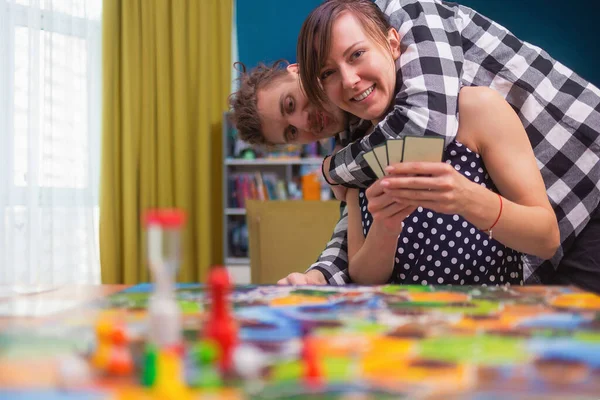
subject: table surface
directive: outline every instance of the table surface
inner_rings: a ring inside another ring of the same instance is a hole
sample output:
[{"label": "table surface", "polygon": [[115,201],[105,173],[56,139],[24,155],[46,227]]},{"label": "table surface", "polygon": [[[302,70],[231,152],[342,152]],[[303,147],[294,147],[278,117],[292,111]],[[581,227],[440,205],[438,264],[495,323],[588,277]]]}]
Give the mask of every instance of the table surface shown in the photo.
[{"label": "table surface", "polygon": [[[582,399],[597,399],[600,392],[600,296],[580,291],[574,288],[533,286],[505,288],[415,286],[388,286],[307,287],[257,286],[234,286],[231,298],[241,342],[264,350],[272,360],[281,358],[279,353],[298,341],[305,329],[313,333],[327,378],[327,390],[338,390],[364,381],[381,388],[412,394],[423,389],[449,399],[457,393],[474,399],[494,397],[561,399],[575,394]],[[0,318],[0,388],[11,387],[21,391],[29,388],[56,389],[61,378],[55,357],[88,346],[99,313],[123,312],[130,331],[146,334],[146,306],[151,290],[150,286],[107,285],[103,286],[71,286],[36,294],[22,294],[0,299],[0,311],[20,316]],[[176,296],[183,311],[183,325],[200,338],[209,311],[206,287],[192,284],[179,286]],[[298,359],[280,359],[271,365],[265,391],[271,395],[299,385],[298,374],[303,369]],[[341,385],[328,377],[344,375],[347,381]],[[109,388],[119,391],[119,385],[108,384]],[[297,381],[286,381],[293,374]]]},{"label": "table surface", "polygon": [[0,315],[0,331],[16,326],[38,324],[50,318],[56,319],[64,317],[73,309],[95,300],[100,299],[123,290],[131,285],[65,285],[36,293],[37,288],[24,286],[16,290],[14,295],[7,297],[0,297],[0,310],[6,311]]}]

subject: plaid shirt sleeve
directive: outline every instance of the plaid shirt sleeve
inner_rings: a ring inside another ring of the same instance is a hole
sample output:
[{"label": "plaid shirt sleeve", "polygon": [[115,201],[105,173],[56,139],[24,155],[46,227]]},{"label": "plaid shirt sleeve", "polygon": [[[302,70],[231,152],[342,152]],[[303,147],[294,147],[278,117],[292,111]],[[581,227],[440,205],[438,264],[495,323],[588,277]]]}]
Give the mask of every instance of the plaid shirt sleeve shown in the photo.
[{"label": "plaid shirt sleeve", "polygon": [[341,217],[334,229],[332,236],[325,249],[321,254],[316,262],[309,267],[308,270],[316,269],[322,273],[330,285],[343,285],[351,282],[348,270],[347,239],[348,217],[346,204],[342,202],[340,208]]},{"label": "plaid shirt sleeve", "polygon": [[436,0],[375,0],[376,4],[389,16],[391,25],[398,29],[401,40],[401,57],[396,61],[397,75],[397,93],[392,106],[386,117],[374,130],[371,134],[358,141],[351,144],[332,156],[329,173],[333,181],[351,187],[368,187],[376,178],[363,157],[364,153],[391,138],[408,135],[433,135],[445,137],[447,143],[451,142],[456,136],[458,128],[458,96],[464,57],[460,33],[455,20],[456,9]]}]

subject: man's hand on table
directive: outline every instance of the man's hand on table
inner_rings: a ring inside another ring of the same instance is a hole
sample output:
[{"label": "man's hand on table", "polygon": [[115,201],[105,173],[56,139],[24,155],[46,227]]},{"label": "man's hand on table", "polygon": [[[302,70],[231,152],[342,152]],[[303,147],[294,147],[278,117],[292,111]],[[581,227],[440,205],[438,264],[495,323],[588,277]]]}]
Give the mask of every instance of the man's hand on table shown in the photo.
[{"label": "man's hand on table", "polygon": [[289,274],[288,276],[278,281],[277,284],[282,285],[324,285],[328,283],[322,273],[317,270],[311,270],[306,273],[297,273],[297,272]]}]

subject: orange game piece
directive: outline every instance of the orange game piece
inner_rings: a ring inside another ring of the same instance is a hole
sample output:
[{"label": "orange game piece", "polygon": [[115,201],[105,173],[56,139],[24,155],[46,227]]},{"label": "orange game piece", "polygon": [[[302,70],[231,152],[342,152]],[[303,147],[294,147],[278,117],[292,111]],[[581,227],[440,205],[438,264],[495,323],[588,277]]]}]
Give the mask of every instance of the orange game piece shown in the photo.
[{"label": "orange game piece", "polygon": [[128,337],[123,326],[119,325],[115,325],[110,333],[110,339],[112,343],[113,344],[117,346],[122,346],[127,344]]},{"label": "orange game piece", "polygon": [[223,374],[232,370],[232,358],[233,350],[237,343],[237,328],[235,325],[227,299],[231,286],[228,273],[226,269],[222,267],[215,267],[210,272],[208,280],[208,285],[212,301],[211,310],[207,325],[205,329],[206,337],[212,339],[218,344],[220,351],[220,367]]},{"label": "orange game piece", "polygon": [[91,357],[91,362],[94,367],[100,370],[105,370],[110,362],[111,350],[112,352],[111,338],[112,324],[109,318],[103,317],[99,319],[96,325],[96,337],[97,341],[96,348],[93,355]]}]

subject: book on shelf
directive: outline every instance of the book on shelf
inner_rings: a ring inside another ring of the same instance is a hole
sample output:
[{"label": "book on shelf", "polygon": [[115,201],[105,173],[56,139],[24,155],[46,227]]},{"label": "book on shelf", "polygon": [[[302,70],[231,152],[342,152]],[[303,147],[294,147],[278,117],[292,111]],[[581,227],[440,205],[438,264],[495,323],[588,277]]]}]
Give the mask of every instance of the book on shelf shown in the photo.
[{"label": "book on shelf", "polygon": [[235,208],[245,208],[245,203],[247,199],[265,200],[286,200],[290,198],[285,180],[278,177],[276,173],[262,172],[235,173],[230,176],[228,182],[228,191],[229,195],[228,202],[228,207]]}]

